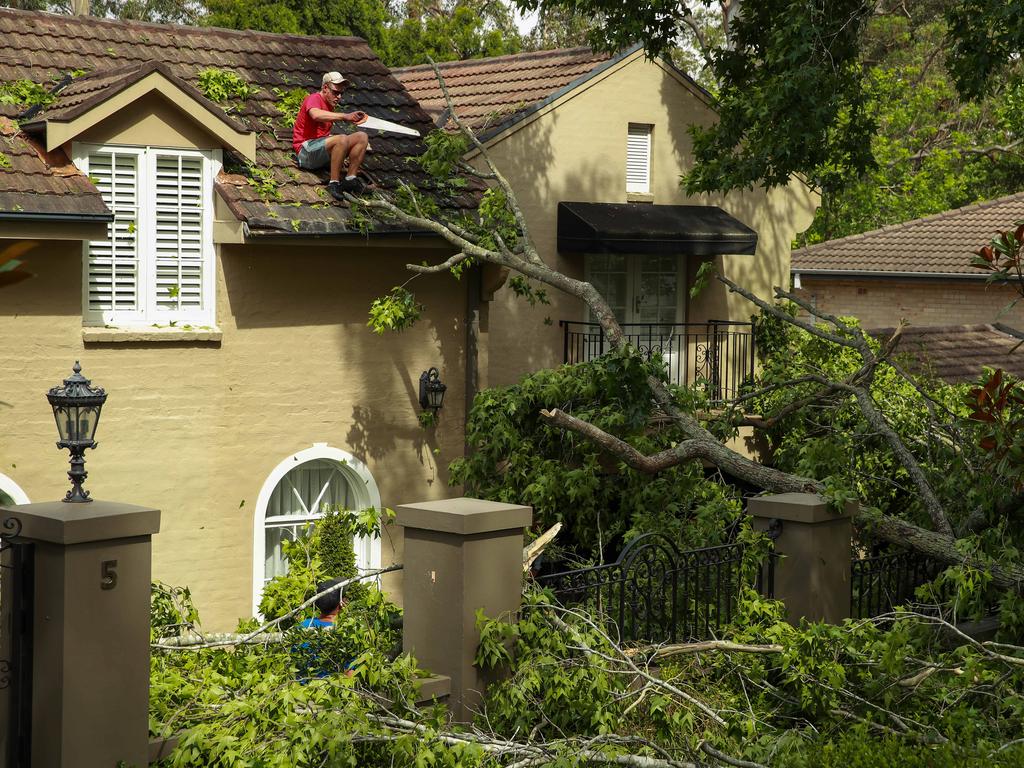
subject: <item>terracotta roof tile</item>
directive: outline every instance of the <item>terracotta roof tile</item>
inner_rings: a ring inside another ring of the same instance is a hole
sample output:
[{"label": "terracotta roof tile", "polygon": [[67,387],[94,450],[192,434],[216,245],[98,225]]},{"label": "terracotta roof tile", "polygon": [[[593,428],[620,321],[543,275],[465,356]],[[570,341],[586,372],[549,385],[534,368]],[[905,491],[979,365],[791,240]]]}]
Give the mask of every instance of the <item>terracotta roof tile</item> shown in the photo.
[{"label": "terracotta roof tile", "polygon": [[[612,54],[595,52],[586,47],[512,55],[439,64],[439,68],[460,116],[475,130],[513,122],[528,110],[611,60]],[[441,88],[430,64],[391,70],[406,88],[435,119],[442,114],[446,106]]]},{"label": "terracotta roof tile", "polygon": [[[1018,377],[1024,377],[1024,355],[1016,348],[1024,337],[1021,332],[1002,325],[980,324],[976,325],[908,326],[904,328],[901,340],[896,352],[897,359],[902,359],[913,371],[934,376],[949,383],[971,382],[977,380],[985,367],[1000,368]],[[877,338],[889,338],[895,329],[887,328],[868,331]]]},{"label": "terracotta roof tile", "polygon": [[968,206],[864,233],[813,245],[792,251],[792,272],[878,273],[945,274],[983,277],[984,273],[969,265],[973,252],[987,243],[999,231],[1011,228],[1015,222],[1024,219],[1024,192]]},{"label": "terracotta roof tile", "polygon": [[[343,110],[362,110],[427,133],[433,126],[430,118],[361,39],[349,37],[308,37],[202,27],[188,27],[0,9],[0,26],[5,44],[0,53],[0,82],[24,78],[51,88],[66,74],[83,68],[89,75],[68,87],[50,115],[85,104],[91,89],[114,88],[119,74],[160,61],[172,75],[195,88],[202,70],[211,65],[236,72],[259,90],[243,104],[222,105],[244,129],[257,131],[257,166],[271,169],[280,183],[280,200],[262,201],[252,186],[217,182],[218,192],[236,209],[244,212],[251,232],[294,233],[296,220],[299,232],[325,232],[325,225],[346,232],[347,208],[328,201],[330,216],[307,203],[323,199],[317,191],[327,174],[298,170],[291,147],[291,130],[275,105],[278,99],[272,88],[318,90],[323,71],[340,70],[353,82],[344,97]],[[363,165],[368,177],[387,188],[403,180],[429,190],[436,187],[415,162],[406,162],[424,151],[422,140],[370,134],[372,149]],[[42,191],[46,168],[41,166],[38,174],[16,173],[17,187],[29,194]],[[473,194],[439,200],[441,205],[451,209],[475,207]],[[240,159],[225,153],[225,173],[245,172]],[[22,110],[16,105],[0,105],[0,116],[15,118]],[[7,193],[0,193],[0,207],[11,210]],[[78,204],[69,198],[67,207]]]},{"label": "terracotta roof tile", "polygon": [[17,125],[8,118],[0,117],[0,213],[32,215],[55,214],[69,215],[82,214],[93,216],[109,213],[99,194],[85,176],[75,168],[61,150],[46,154],[43,148],[18,129]]}]

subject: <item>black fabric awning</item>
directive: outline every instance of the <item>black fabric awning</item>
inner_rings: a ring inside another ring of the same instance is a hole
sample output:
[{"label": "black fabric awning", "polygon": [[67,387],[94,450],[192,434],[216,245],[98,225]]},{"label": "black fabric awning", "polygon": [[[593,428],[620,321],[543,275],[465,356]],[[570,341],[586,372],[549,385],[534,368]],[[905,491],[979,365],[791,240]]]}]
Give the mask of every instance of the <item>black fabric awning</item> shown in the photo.
[{"label": "black fabric awning", "polygon": [[754,255],[757,242],[757,233],[718,207],[693,205],[656,205],[640,203],[604,203],[560,202],[558,206],[557,239],[558,251],[565,253],[607,253],[710,256],[726,254]]}]

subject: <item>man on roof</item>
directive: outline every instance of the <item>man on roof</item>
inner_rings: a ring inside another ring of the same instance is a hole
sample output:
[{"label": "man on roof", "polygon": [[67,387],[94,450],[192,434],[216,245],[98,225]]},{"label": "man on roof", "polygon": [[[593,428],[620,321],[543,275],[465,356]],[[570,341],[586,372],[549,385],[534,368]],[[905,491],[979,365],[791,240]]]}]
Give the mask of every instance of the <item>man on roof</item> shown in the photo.
[{"label": "man on roof", "polygon": [[[345,134],[331,134],[332,125],[337,122],[361,123],[367,118],[366,114],[360,111],[346,113],[334,111],[348,81],[339,72],[334,71],[323,74],[321,90],[306,97],[300,107],[293,128],[293,143],[299,167],[308,170],[315,170],[330,164],[330,179],[327,186],[329,193],[337,200],[344,200],[344,192],[359,195],[365,190],[365,184],[356,177],[368,147],[368,135],[362,131]],[[347,157],[348,163],[347,175],[342,180],[341,173]]]}]

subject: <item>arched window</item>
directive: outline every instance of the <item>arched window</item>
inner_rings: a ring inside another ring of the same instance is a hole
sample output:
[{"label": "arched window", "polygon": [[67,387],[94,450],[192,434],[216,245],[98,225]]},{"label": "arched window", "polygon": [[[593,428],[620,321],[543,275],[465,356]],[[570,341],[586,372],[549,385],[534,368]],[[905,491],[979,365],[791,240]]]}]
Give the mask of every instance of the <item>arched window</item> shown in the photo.
[{"label": "arched window", "polygon": [[0,472],[0,505],[26,504],[30,502],[29,498],[25,492],[10,478]]},{"label": "arched window", "polygon": [[[352,510],[360,510],[372,506],[380,510],[381,503],[379,492],[373,477],[363,463],[346,452],[323,444],[316,444],[311,448],[298,452],[281,462],[266,480],[258,498],[255,512],[253,581],[254,585],[254,616],[257,610],[264,584],[274,577],[285,574],[287,570],[282,550],[282,541],[295,539],[306,525],[322,517],[322,509],[337,506]],[[378,568],[380,564],[380,540],[360,537],[353,542],[357,567],[364,569]]]}]

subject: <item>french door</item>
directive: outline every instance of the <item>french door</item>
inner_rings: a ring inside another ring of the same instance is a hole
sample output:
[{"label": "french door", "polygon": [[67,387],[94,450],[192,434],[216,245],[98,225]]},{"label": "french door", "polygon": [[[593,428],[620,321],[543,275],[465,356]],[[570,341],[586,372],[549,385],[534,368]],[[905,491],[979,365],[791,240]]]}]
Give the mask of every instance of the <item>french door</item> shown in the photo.
[{"label": "french door", "polygon": [[646,255],[595,254],[587,256],[585,264],[586,278],[607,300],[620,323],[645,323],[670,325],[682,321],[684,310],[684,292],[681,285],[682,275],[681,258],[677,256]]}]

